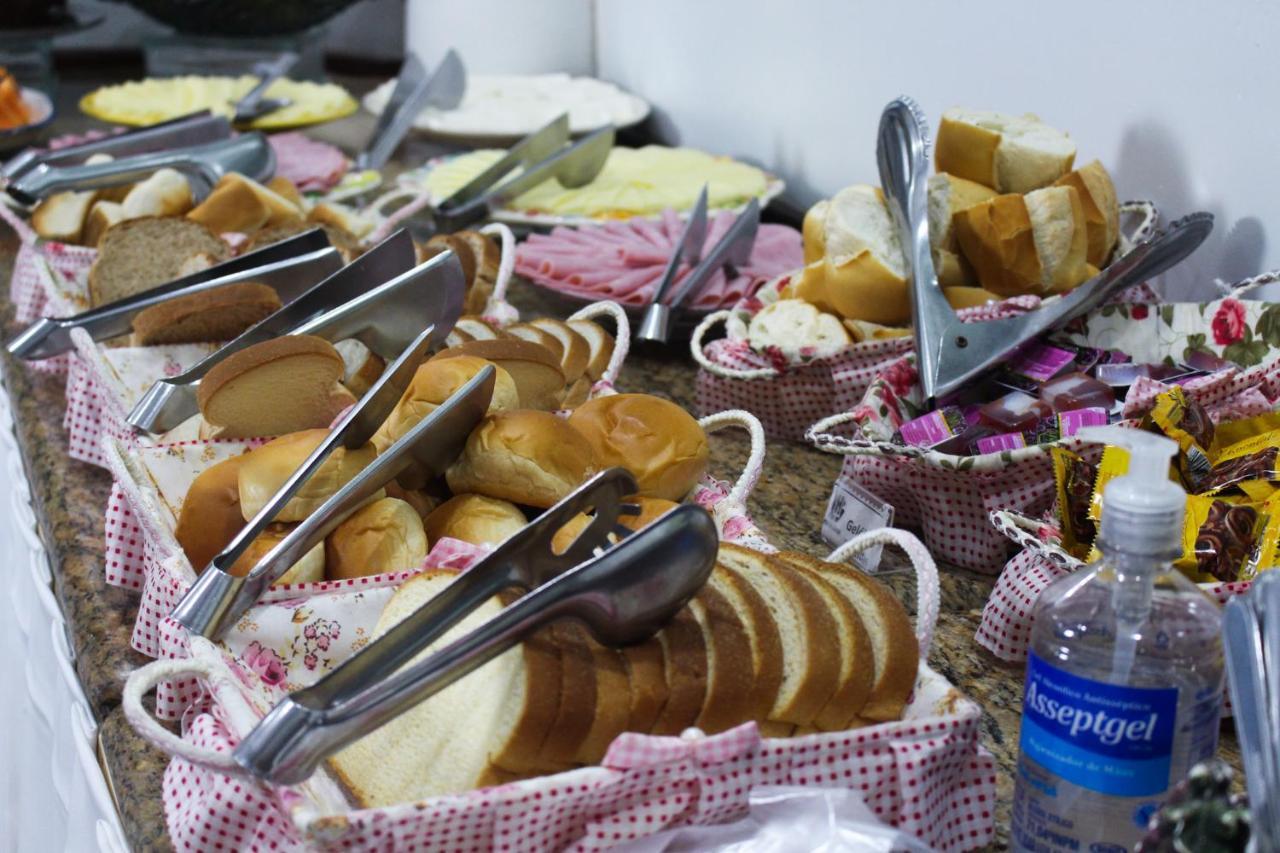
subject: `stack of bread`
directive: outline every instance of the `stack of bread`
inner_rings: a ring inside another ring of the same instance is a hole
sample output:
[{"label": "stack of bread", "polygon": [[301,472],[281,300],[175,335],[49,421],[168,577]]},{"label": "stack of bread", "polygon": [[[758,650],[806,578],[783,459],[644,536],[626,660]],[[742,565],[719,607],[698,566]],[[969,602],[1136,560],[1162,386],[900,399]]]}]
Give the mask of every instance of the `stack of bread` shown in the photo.
[{"label": "stack of bread", "polygon": [[[1031,115],[1016,117],[987,111],[951,109],[944,112],[936,143],[936,171],[928,180],[929,235],[937,278],[955,309],[1025,294],[1045,296],[1067,292],[1096,274],[1109,260],[1119,238],[1119,210],[1115,189],[1105,168],[1097,160],[1072,172],[1076,149],[1069,137]],[[747,333],[753,346],[792,348],[799,339],[823,354],[834,353],[850,343],[909,334],[911,307],[906,257],[881,189],[857,184],[813,206],[805,217],[803,231],[806,266],[782,289],[782,298],[756,314]]]},{"label": "stack of bread", "polygon": [[[914,686],[918,664],[917,643],[903,607],[887,589],[859,571],[790,552],[771,556],[725,543],[708,584],[653,639],[620,649],[601,645],[576,623],[556,623],[341,751],[328,764],[358,807],[386,806],[599,763],[614,738],[625,731],[673,736],[692,726],[713,734],[753,720],[767,737],[846,729],[900,718]],[[390,599],[373,633],[378,637],[446,588],[454,573],[428,571],[405,582]],[[499,595],[479,608],[422,654],[427,655],[491,617],[513,598]]]}]

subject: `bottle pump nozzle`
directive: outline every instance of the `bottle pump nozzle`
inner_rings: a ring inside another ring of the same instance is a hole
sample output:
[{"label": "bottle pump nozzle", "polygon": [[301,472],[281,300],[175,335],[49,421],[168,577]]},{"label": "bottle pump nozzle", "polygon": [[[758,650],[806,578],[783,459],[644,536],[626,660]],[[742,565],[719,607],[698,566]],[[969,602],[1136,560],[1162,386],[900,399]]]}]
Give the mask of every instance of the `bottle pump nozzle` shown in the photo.
[{"label": "bottle pump nozzle", "polygon": [[1178,450],[1177,444],[1170,439],[1139,430],[1113,426],[1082,428],[1076,435],[1086,441],[1114,445],[1127,449],[1130,459],[1127,474],[1112,480],[1105,486],[1099,536],[1102,542],[1127,553],[1173,558],[1180,555],[1183,520],[1187,497],[1181,486],[1169,479],[1169,462]]}]

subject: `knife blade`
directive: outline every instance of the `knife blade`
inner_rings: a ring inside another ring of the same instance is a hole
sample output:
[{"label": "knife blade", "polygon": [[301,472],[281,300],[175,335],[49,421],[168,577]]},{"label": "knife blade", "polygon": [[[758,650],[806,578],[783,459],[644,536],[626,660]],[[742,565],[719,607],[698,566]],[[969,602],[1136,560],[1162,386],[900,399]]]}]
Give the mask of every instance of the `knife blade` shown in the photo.
[{"label": "knife blade", "polygon": [[417,55],[411,52],[402,67],[387,107],[382,112],[370,141],[356,159],[356,168],[360,170],[380,169],[387,161],[423,109],[430,105],[450,110],[460,103],[466,87],[466,70],[456,51],[450,49],[434,72],[428,76],[425,67]]}]

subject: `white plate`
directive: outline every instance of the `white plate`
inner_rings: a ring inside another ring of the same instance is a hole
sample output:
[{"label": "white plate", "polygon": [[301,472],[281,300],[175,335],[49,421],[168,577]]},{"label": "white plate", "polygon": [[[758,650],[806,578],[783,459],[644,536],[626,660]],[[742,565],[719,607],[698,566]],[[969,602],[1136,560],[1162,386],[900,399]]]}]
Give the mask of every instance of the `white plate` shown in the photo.
[{"label": "white plate", "polygon": [[[610,124],[622,128],[637,124],[647,116],[650,108],[647,102],[608,83],[591,78],[570,76],[566,74],[536,75],[475,75],[468,78],[467,91],[460,106],[453,110],[425,109],[416,120],[413,127],[437,137],[480,144],[505,146],[540,128],[564,112],[569,112],[571,134],[580,135]],[[395,84],[393,78],[363,97],[363,108],[376,115],[384,111]]]},{"label": "white plate", "polygon": [[51,99],[41,91],[27,87],[21,87],[22,98],[32,117],[32,121],[25,125],[0,131],[0,151],[6,151],[31,145],[56,115]]}]

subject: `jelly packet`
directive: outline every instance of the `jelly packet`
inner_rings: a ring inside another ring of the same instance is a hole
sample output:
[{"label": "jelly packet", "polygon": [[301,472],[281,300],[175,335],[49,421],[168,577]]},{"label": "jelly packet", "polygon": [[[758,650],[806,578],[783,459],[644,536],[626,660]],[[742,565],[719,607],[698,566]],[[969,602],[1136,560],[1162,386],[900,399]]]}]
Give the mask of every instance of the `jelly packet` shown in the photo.
[{"label": "jelly packet", "polygon": [[1093,483],[1096,478],[1096,468],[1077,454],[1060,447],[1050,447],[1050,453],[1054,472],[1063,547],[1076,558],[1084,558],[1096,536],[1097,529],[1096,524],[1089,514]]},{"label": "jelly packet", "polygon": [[1158,430],[1176,442],[1183,452],[1179,455],[1179,467],[1192,491],[1200,491],[1199,484],[1209,473],[1212,466],[1212,459],[1209,452],[1214,445],[1214,425],[1204,407],[1196,402],[1188,400],[1181,387],[1173,387],[1159,395],[1148,417]]},{"label": "jelly packet", "polygon": [[895,438],[901,443],[922,448],[933,448],[961,434],[976,423],[977,406],[969,407],[946,406],[930,412],[902,424]]},{"label": "jelly packet", "polygon": [[1252,504],[1235,503],[1205,495],[1188,495],[1183,535],[1183,555],[1175,564],[1187,575],[1198,582],[1235,581],[1248,572],[1251,564],[1256,565],[1256,554],[1263,541],[1269,517]]}]

